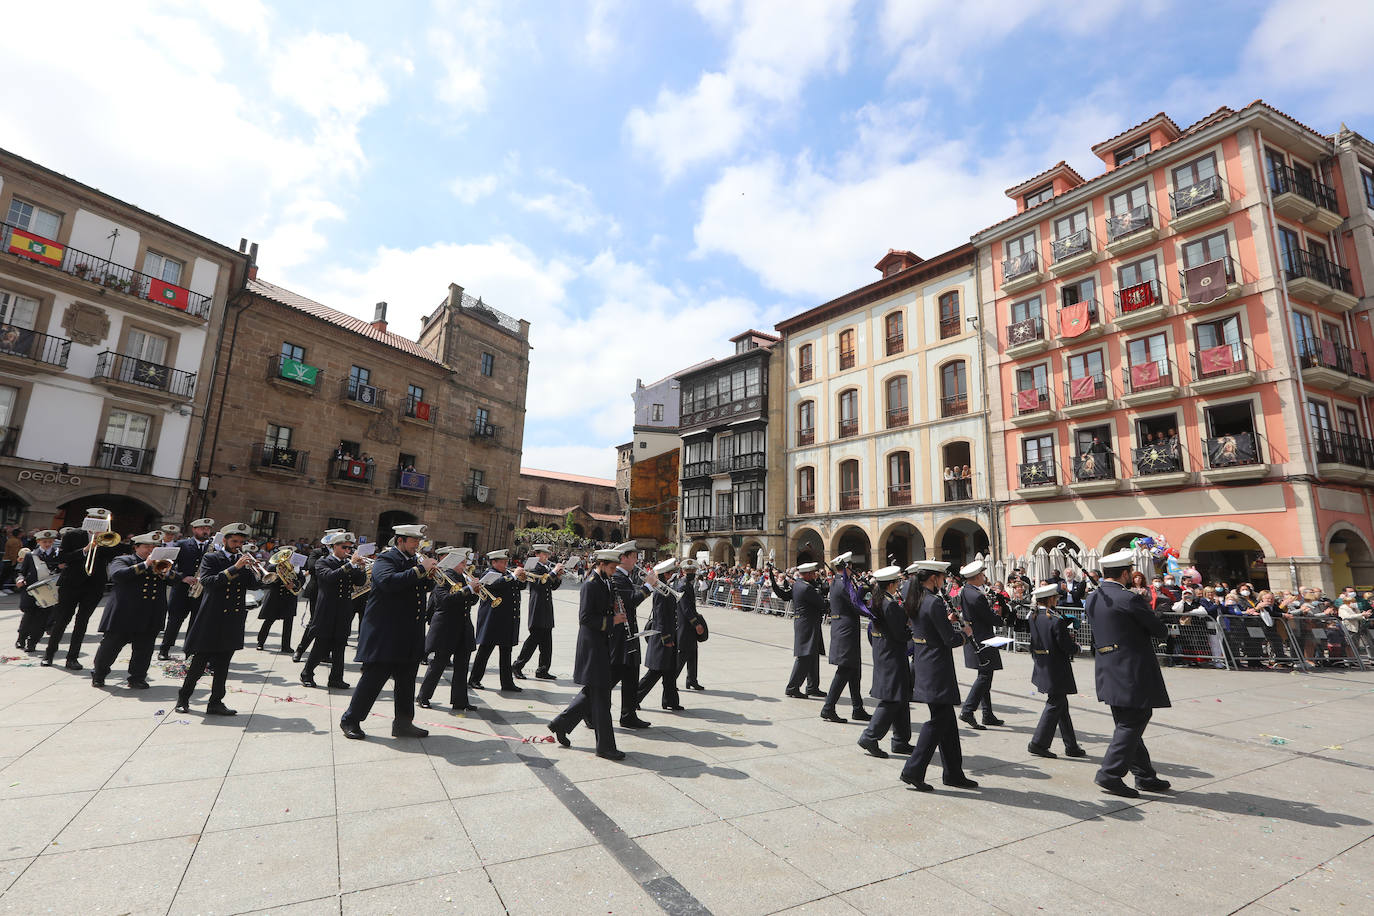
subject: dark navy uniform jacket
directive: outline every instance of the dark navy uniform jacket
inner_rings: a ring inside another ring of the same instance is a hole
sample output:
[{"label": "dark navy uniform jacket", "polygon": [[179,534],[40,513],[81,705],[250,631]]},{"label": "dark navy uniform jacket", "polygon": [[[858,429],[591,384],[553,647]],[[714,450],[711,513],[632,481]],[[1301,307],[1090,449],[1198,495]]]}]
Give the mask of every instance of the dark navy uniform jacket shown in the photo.
[{"label": "dark navy uniform jacket", "polygon": [[175,580],[172,584],[169,601],[169,609],[180,613],[183,617],[193,612],[200,603],[198,599],[191,598],[188,593],[189,585],[181,580],[187,576],[197,576],[204,554],[213,550],[212,543],[208,538],[201,546],[193,536],[176,540],[172,546],[178,547],[178,554],[172,563]]},{"label": "dark navy uniform jacket", "polygon": [[48,577],[39,573],[35,559],[41,559],[49,571],[48,575],[58,575],[58,549],[56,543],[48,552],[43,553],[35,549],[26,554],[20,566],[20,574],[25,580],[25,587],[21,589],[19,606],[22,612],[31,612],[41,610],[36,601],[28,592],[28,587]]},{"label": "dark navy uniform jacket", "polygon": [[233,652],[243,648],[247,611],[245,602],[247,591],[259,587],[259,579],[248,567],[234,569],[238,557],[221,550],[208,551],[202,559],[198,574],[204,589],[199,606],[188,629],[185,646],[188,655],[200,653]]},{"label": "dark navy uniform jacket", "polygon": [[907,606],[915,652],[912,660],[913,686],[912,699],[929,704],[959,704],[961,699],[952,650],[965,642],[964,633],[948,620],[948,606],[940,596],[914,583],[908,596]]},{"label": "dark navy uniform jacket", "polygon": [[156,633],[163,628],[166,619],[169,578],[158,575],[133,553],[115,558],[108,566],[108,578],[114,585],[107,599],[99,626],[99,632],[112,631],[131,634]]},{"label": "dark navy uniform jacket", "polygon": [[965,585],[959,595],[959,606],[964,619],[970,624],[973,633],[972,638],[964,643],[963,649],[965,668],[1001,670],[1002,664],[1000,648],[979,648],[982,642],[995,636],[995,628],[1001,621],[993,611],[986,596],[980,588],[972,585]]},{"label": "dark navy uniform jacket", "polygon": [[1064,618],[1041,607],[1035,610],[1029,620],[1029,637],[1033,663],[1032,684],[1048,695],[1078,693],[1071,662],[1081,649]]},{"label": "dark navy uniform jacket", "polygon": [[1084,614],[1091,628],[1095,665],[1096,690],[1099,701],[1109,705],[1134,708],[1163,708],[1171,705],[1155,650],[1155,639],[1166,639],[1167,632],[1163,621],[1151,610],[1147,599],[1125,588],[1115,581],[1104,579],[1097,589],[1087,597]]},{"label": "dark navy uniform jacket", "polygon": [[90,533],[81,529],[75,529],[62,538],[58,550],[58,563],[66,566],[60,571],[57,583],[60,591],[84,592],[93,591],[103,591],[107,582],[107,567],[114,558],[119,555],[121,547],[97,547],[92,575],[87,576],[85,570],[87,555],[82,549],[90,542]]},{"label": "dark navy uniform jacket", "polygon": [[430,621],[424,648],[426,653],[449,652],[456,654],[471,653],[475,647],[475,633],[470,610],[477,602],[477,597],[467,585],[457,589],[445,582],[436,585],[429,598]]},{"label": "dark navy uniform jacket", "polygon": [[637,667],[640,662],[640,649],[638,636],[633,635],[639,632],[636,610],[651,591],[647,586],[636,584],[622,568],[617,566],[612,576],[611,582],[626,614],[627,623],[614,628],[611,644],[611,664]]},{"label": "dark navy uniform jacket", "polygon": [[616,612],[611,582],[593,572],[581,585],[579,600],[579,626],[573,678],[575,683],[590,687],[604,687],[611,682],[611,650],[613,619]]},{"label": "dark navy uniform jacket", "polygon": [[483,576],[481,582],[495,599],[500,598],[500,604],[493,607],[491,602],[482,597],[479,605],[475,632],[477,643],[481,645],[516,645],[519,640],[520,592],[527,586],[509,573],[501,573],[491,570]]},{"label": "dark navy uniform jacket", "polygon": [[896,598],[883,595],[877,615],[880,621],[872,627],[872,651],[874,668],[870,696],[880,700],[908,702],[912,699],[912,672],[906,652],[910,634],[908,621],[900,603]]},{"label": "dark navy uniform jacket", "polygon": [[829,589],[829,603],[831,644],[828,659],[832,665],[857,668],[862,666],[862,657],[860,635],[863,631],[863,619],[858,608],[844,586],[842,577],[836,576]]},{"label": "dark navy uniform jacket", "polygon": [[352,591],[366,582],[367,574],[365,569],[350,562],[349,557],[339,558],[335,556],[331,554],[316,561],[313,576],[316,582],[316,592],[312,624],[315,628],[317,639],[328,644],[340,638],[346,639],[352,628],[354,609]]},{"label": "dark navy uniform jacket", "polygon": [[416,664],[423,655],[425,636],[425,617],[428,594],[434,587],[433,578],[423,575],[415,556],[406,556],[399,548],[391,547],[379,554],[372,565],[372,589],[367,595],[366,607],[359,631],[356,660],[361,663],[403,665]]},{"label": "dark navy uniform jacket", "polygon": [[799,579],[792,588],[794,639],[794,657],[824,654],[825,648],[822,630],[828,609],[827,601],[823,593],[811,583]]},{"label": "dark navy uniform jacket", "polygon": [[673,583],[673,587],[683,592],[683,599],[678,604],[677,629],[677,650],[679,661],[696,657],[698,652],[698,643],[701,638],[696,631],[696,625],[705,623],[704,618],[698,613],[696,603],[695,576],[689,578],[685,575],[680,577]]},{"label": "dark navy uniform jacket", "polygon": [[[654,635],[645,637],[644,659],[645,667],[652,670],[676,673],[677,659],[678,600],[670,596],[665,596],[655,592],[653,596],[651,613],[647,629],[658,631],[658,635]],[[663,641],[665,637],[672,646],[665,646]],[[696,636],[694,631],[691,638],[695,643]]]},{"label": "dark navy uniform jacket", "polygon": [[[552,592],[561,587],[561,576],[552,576],[544,583],[531,580],[526,584],[530,593],[527,617],[527,625],[529,629],[551,629],[555,626]],[[525,567],[529,573],[545,574],[551,572],[552,567],[533,558],[526,561]]]}]

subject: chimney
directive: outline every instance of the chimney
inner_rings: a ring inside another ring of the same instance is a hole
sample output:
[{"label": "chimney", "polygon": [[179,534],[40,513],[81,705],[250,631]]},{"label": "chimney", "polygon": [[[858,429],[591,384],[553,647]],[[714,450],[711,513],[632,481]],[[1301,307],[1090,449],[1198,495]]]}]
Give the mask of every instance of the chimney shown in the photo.
[{"label": "chimney", "polygon": [[254,280],[257,278],[258,269],[257,262],[257,257],[259,248],[258,243],[254,242],[248,248],[249,261],[248,274],[248,278]]},{"label": "chimney", "polygon": [[371,326],[384,333],[387,331],[387,322],[386,318],[387,312],[387,303],[384,301],[376,303],[373,320]]}]

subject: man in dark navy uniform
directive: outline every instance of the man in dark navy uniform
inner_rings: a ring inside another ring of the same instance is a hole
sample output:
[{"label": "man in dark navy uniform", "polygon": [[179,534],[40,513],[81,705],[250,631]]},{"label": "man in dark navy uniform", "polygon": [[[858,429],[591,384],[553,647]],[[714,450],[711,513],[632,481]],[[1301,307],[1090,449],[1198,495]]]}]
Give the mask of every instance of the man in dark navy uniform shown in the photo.
[{"label": "man in dark navy uniform", "polygon": [[474,689],[483,689],[481,681],[493,649],[498,651],[500,690],[506,692],[520,692],[524,689],[514,683],[511,657],[513,648],[517,644],[520,612],[520,592],[526,588],[527,574],[523,567],[518,567],[512,572],[508,572],[508,550],[492,550],[486,555],[492,567],[481,579],[481,584],[491,597],[482,596],[478,609],[475,634],[478,649],[471,663],[468,685]]},{"label": "man in dark navy uniform", "polygon": [[1059,585],[1052,583],[1034,589],[1033,596],[1036,603],[1028,621],[1030,645],[1033,665],[1032,684],[1047,696],[1042,715],[1027,748],[1032,755],[1047,758],[1057,757],[1049,748],[1057,728],[1063,737],[1066,757],[1086,757],[1086,752],[1078,745],[1069,710],[1068,695],[1078,692],[1071,661],[1081,651],[1067,622],[1055,608],[1062,593]]},{"label": "man in dark navy uniform", "polygon": [[618,563],[611,579],[615,594],[626,620],[612,628],[611,651],[612,686],[620,684],[622,700],[619,721],[622,727],[636,729],[647,728],[650,724],[638,716],[638,687],[641,650],[638,635],[637,607],[652,591],[651,586],[659,580],[651,568],[647,574],[648,584],[640,583],[637,577],[638,546],[633,540],[617,545]]},{"label": "man in dark navy uniform", "polygon": [[259,587],[260,581],[251,564],[251,558],[239,552],[253,531],[248,524],[234,523],[220,529],[224,548],[208,551],[202,559],[198,574],[203,590],[199,607],[193,615],[186,639],[185,650],[189,659],[186,675],[177,697],[175,711],[184,714],[189,712],[189,701],[198,681],[208,667],[212,673],[212,683],[206,715],[234,716],[237,712],[224,704],[228,671],[234,652],[243,648],[247,612],[246,591]]},{"label": "man in dark navy uniform", "polygon": [[[819,716],[824,720],[839,723],[849,721],[837,714],[836,707],[842,691],[847,687],[852,707],[851,716],[856,721],[868,721],[872,719],[865,709],[861,692],[862,655],[860,637],[863,627],[861,611],[843,577],[837,576],[831,585],[828,598],[831,642],[828,661],[836,667]],[[814,592],[817,575],[817,563],[808,563],[797,567],[801,578],[810,583]]]},{"label": "man in dark navy uniform", "polygon": [[338,532],[324,536],[331,555],[317,559],[312,577],[317,583],[311,623],[316,633],[300,678],[304,686],[317,687],[314,674],[318,665],[329,656],[330,671],[327,687],[335,689],[347,689],[350,685],[343,680],[347,642],[352,630],[353,610],[353,591],[366,582],[365,560],[355,554],[356,536],[351,532]]},{"label": "man in dark navy uniform", "polygon": [[134,553],[116,557],[108,566],[108,577],[114,586],[106,602],[99,629],[104,635],[94,659],[92,674],[93,687],[102,688],[115,659],[125,646],[133,644],[125,686],[131,689],[148,689],[147,674],[157,634],[163,625],[167,608],[167,591],[175,572],[167,561],[163,561],[161,573],[148,563],[148,558],[155,548],[164,544],[160,531],[135,536],[132,540]]},{"label": "man in dark navy uniform", "polygon": [[[44,666],[52,666],[67,624],[73,624],[65,665],[68,670],[84,670],[79,658],[89,619],[104,596],[108,566],[120,550],[116,547],[101,547],[92,541],[93,532],[82,528],[74,528],[62,537],[59,552],[58,602],[52,609],[49,619],[50,637],[40,664]],[[87,509],[87,518],[102,520],[107,531],[111,514],[104,508]],[[93,562],[89,562],[91,552],[95,552]],[[91,572],[88,576],[86,570],[89,565]]]},{"label": "man in dark navy uniform", "polygon": [[[646,672],[637,685],[637,705],[641,705],[660,678],[663,684],[661,707],[665,710],[683,711],[677,686],[678,659],[677,655],[679,604],[685,597],[685,590],[681,599],[673,595],[671,589],[660,591],[655,589],[648,627],[654,633],[645,636],[644,659]],[[675,569],[679,563],[675,557],[655,565],[655,572],[663,576]]]},{"label": "man in dark navy uniform", "polygon": [[306,599],[309,617],[306,626],[302,628],[300,640],[293,655],[293,662],[300,663],[313,643],[315,636],[315,609],[318,593],[318,583],[314,574],[316,563],[331,554],[330,540],[335,534],[345,533],[344,529],[331,528],[326,530],[321,540],[321,546],[314,548],[308,555],[304,570],[308,578],[300,595]]},{"label": "man in dark navy uniform", "polygon": [[[829,605],[825,595],[816,585],[816,564],[810,563],[810,573],[802,573],[791,589],[794,619],[794,665],[785,689],[786,697],[826,696],[819,688],[819,660],[824,651],[823,625],[834,599],[833,586]],[[846,554],[836,560],[837,567],[853,554]]]},{"label": "man in dark navy uniform", "polygon": [[597,756],[613,760],[624,760],[625,753],[617,749],[611,712],[611,692],[614,682],[611,661],[611,650],[614,629],[625,624],[627,615],[616,601],[611,576],[621,555],[616,549],[601,549],[592,554],[593,570],[582,582],[579,599],[579,626],[573,680],[583,688],[565,710],[556,716],[547,727],[563,747],[571,746],[567,734],[584,721],[595,733]]},{"label": "man in dark navy uniform", "polygon": [[416,705],[426,709],[432,708],[432,699],[444,672],[451,662],[454,670],[451,680],[450,702],[455,712],[477,710],[470,702],[467,691],[469,662],[475,645],[475,633],[470,610],[477,602],[477,597],[471,586],[463,584],[471,552],[467,547],[444,547],[437,554],[442,564],[449,554],[457,553],[459,558],[455,564],[442,570],[444,577],[436,585],[429,599],[430,620],[425,642],[425,652],[430,661],[416,697]]},{"label": "man in dark navy uniform", "polygon": [[870,630],[874,670],[870,695],[879,701],[877,708],[857,743],[872,756],[885,758],[889,755],[878,745],[890,729],[892,736],[891,746],[894,753],[908,754],[912,751],[910,709],[912,693],[912,671],[908,662],[907,649],[910,633],[905,613],[897,595],[901,573],[900,567],[890,566],[874,572],[874,584],[870,599],[870,610],[875,619]]},{"label": "man in dark navy uniform", "polygon": [[182,624],[200,603],[200,597],[190,597],[190,587],[197,579],[201,562],[206,552],[211,549],[211,537],[216,520],[207,517],[194,520],[191,525],[192,537],[180,539],[173,544],[180,550],[173,566],[175,579],[170,592],[167,619],[158,656],[160,660],[170,660],[170,650],[175,646]]},{"label": "man in dark navy uniform", "polygon": [[516,679],[526,679],[522,667],[538,652],[538,661],[535,676],[540,679],[555,680],[556,676],[550,673],[552,650],[552,630],[555,624],[552,592],[561,587],[563,568],[562,563],[550,566],[549,561],[552,551],[552,544],[535,544],[532,548],[534,555],[526,560],[525,569],[529,577],[528,588],[530,595],[527,623],[529,634],[512,666],[512,673]]},{"label": "man in dark navy uniform", "polygon": [[[1001,621],[993,611],[982,587],[987,581],[983,560],[976,560],[960,568],[960,575],[966,583],[959,593],[956,606],[972,630],[972,639],[963,643],[964,666],[978,672],[964,701],[960,718],[973,729],[982,730],[989,725],[1000,726],[1006,723],[993,714],[991,700],[991,691],[994,672],[1002,668],[1000,649],[982,646],[983,641],[993,638]],[[982,725],[974,717],[981,705],[982,711]]]},{"label": "man in dark navy uniform", "polygon": [[20,593],[19,606],[22,613],[19,626],[19,637],[15,648],[30,652],[36,651],[38,641],[42,636],[51,612],[50,600],[45,593],[41,605],[35,590],[30,589],[41,582],[48,582],[47,588],[55,588],[49,580],[57,576],[59,551],[56,546],[57,530],[45,529],[35,533],[36,547],[23,557],[16,583],[16,590]]},{"label": "man in dark navy uniform", "polygon": [[[1094,781],[1108,793],[1130,798],[1138,797],[1140,790],[1155,792],[1167,790],[1171,784],[1157,776],[1142,737],[1154,708],[1165,708],[1171,705],[1155,650],[1155,642],[1167,636],[1164,622],[1153,613],[1146,598],[1128,589],[1134,556],[1129,548],[1101,558],[1103,577],[1099,587],[1085,599],[1085,617],[1090,625],[1095,662],[1096,691],[1099,701],[1110,705],[1116,729]],[[1129,787],[1122,780],[1128,770],[1134,775],[1136,788]]]}]

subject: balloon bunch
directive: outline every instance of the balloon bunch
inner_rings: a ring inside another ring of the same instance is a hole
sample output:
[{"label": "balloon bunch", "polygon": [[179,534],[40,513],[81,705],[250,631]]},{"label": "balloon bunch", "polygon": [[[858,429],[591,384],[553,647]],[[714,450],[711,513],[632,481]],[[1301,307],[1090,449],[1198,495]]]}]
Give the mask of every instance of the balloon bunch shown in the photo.
[{"label": "balloon bunch", "polygon": [[1177,549],[1170,546],[1166,538],[1162,536],[1157,538],[1145,536],[1131,539],[1129,546],[1135,550],[1147,550],[1152,557],[1158,560],[1178,559],[1179,555]]}]

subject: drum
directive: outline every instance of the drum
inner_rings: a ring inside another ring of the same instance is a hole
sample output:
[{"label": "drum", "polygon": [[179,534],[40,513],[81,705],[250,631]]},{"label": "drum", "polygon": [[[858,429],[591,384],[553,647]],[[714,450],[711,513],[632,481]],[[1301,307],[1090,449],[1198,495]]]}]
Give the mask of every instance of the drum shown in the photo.
[{"label": "drum", "polygon": [[56,576],[28,585],[26,590],[28,595],[33,598],[38,607],[47,608],[55,606],[58,602],[58,590],[55,584]]}]

